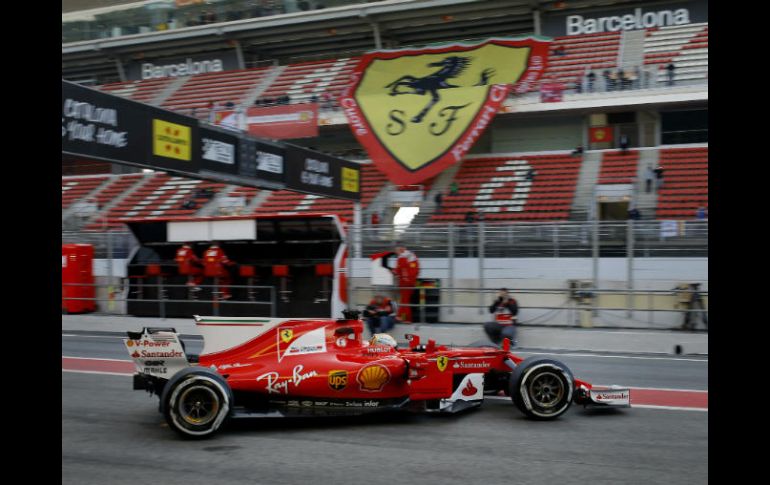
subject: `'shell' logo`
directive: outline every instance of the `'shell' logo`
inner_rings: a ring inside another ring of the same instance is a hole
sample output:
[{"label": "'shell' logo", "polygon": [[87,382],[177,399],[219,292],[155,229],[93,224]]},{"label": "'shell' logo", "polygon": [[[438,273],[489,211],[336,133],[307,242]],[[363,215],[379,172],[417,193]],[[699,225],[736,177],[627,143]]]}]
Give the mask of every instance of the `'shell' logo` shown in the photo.
[{"label": "'shell' logo", "polygon": [[289,329],[284,329],[280,331],[280,335],[281,339],[284,343],[289,343],[291,340],[293,336],[293,330]]},{"label": "'shell' logo", "polygon": [[347,385],[348,379],[348,375],[347,371],[343,370],[331,370],[328,375],[328,383],[330,387],[334,390],[339,391],[344,389]]},{"label": "'shell' logo", "polygon": [[363,391],[374,392],[381,391],[390,380],[391,376],[387,368],[378,364],[373,364],[365,367],[358,372],[357,380],[360,385],[359,389]]},{"label": "'shell' logo", "polygon": [[436,364],[437,362],[437,368],[442,372],[446,369],[449,359],[445,356],[439,356],[437,359]]},{"label": "'shell' logo", "polygon": [[429,48],[382,51],[365,54],[352,74],[350,85],[340,99],[352,130],[379,168],[396,184],[414,184],[436,175],[463,157],[490,123],[512,88],[519,92],[525,92],[544,70],[548,51],[548,43],[530,38],[522,39],[491,39],[480,44],[470,45],[456,44]]}]

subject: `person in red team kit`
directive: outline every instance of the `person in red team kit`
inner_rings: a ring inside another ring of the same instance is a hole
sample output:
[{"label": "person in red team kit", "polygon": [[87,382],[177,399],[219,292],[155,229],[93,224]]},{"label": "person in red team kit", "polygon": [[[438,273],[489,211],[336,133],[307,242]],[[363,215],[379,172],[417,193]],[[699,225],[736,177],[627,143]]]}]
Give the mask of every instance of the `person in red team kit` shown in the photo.
[{"label": "person in red team kit", "polygon": [[189,286],[195,291],[200,290],[199,286],[202,280],[202,264],[200,258],[197,256],[189,243],[184,243],[176,252],[175,260],[178,266],[178,271],[180,275],[184,275],[188,277],[187,284]]},{"label": "person in red team kit", "polygon": [[226,267],[236,264],[228,258],[224,252],[219,246],[216,241],[204,252],[204,275],[207,277],[213,277],[218,278],[219,289],[221,292],[221,299],[229,299],[231,296],[229,287],[231,280],[230,274]]},{"label": "person in red team kit", "polygon": [[397,243],[395,250],[397,257],[396,269],[392,270],[396,278],[397,283],[400,288],[400,302],[398,314],[400,320],[404,322],[412,322],[412,309],[409,305],[414,290],[410,288],[416,286],[417,280],[419,273],[419,261],[416,255],[412,252],[406,249],[402,243]]}]

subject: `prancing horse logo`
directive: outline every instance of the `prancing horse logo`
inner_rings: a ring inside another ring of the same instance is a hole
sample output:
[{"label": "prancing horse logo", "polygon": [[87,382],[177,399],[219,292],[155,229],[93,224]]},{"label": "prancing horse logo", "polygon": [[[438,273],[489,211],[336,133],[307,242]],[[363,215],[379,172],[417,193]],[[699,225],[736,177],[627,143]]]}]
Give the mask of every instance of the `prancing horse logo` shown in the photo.
[{"label": "prancing horse logo", "polygon": [[284,343],[288,343],[292,339],[293,335],[293,330],[289,329],[284,329],[280,331],[281,340],[282,339]]},{"label": "prancing horse logo", "polygon": [[[420,78],[410,75],[404,75],[384,87],[390,88],[389,96],[394,96],[406,94],[412,94],[423,95],[430,92],[431,99],[427,105],[415,116],[410,120],[415,123],[420,123],[433,106],[441,100],[438,90],[462,87],[457,85],[449,84],[447,80],[458,76],[463,73],[471,62],[471,57],[449,56],[440,61],[427,64],[428,67],[440,67],[441,69],[431,74]],[[473,86],[487,86],[491,77],[495,74],[495,69],[487,68],[482,71],[478,82]],[[400,90],[403,86],[411,90],[406,91]]]},{"label": "prancing horse logo", "polygon": [[364,54],[351,74],[349,86],[343,91],[340,102],[353,132],[380,170],[386,173],[391,182],[399,185],[416,184],[436,175],[462,159],[490,125],[511,91],[518,93],[528,92],[546,67],[548,40],[528,37],[515,39],[492,39],[476,44],[450,44],[414,49],[384,50]]},{"label": "prancing horse logo", "polygon": [[446,369],[449,360],[447,356],[439,356],[436,361],[438,370],[442,372]]}]

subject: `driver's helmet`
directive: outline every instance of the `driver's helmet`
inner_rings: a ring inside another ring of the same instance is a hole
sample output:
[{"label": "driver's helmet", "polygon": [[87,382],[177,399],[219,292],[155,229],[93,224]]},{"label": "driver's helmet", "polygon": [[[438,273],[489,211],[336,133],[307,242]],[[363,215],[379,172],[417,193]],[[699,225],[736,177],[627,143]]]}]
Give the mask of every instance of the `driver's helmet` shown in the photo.
[{"label": "driver's helmet", "polygon": [[369,341],[369,344],[373,346],[378,345],[384,345],[389,346],[393,348],[397,348],[397,342],[393,337],[388,334],[383,333],[379,333],[373,335]]}]

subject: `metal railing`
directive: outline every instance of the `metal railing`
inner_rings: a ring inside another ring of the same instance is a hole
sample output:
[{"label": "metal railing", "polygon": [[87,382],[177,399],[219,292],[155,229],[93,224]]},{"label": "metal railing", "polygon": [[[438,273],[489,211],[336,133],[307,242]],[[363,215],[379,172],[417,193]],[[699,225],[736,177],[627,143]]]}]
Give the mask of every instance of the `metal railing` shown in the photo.
[{"label": "metal railing", "polygon": [[124,259],[128,257],[133,249],[139,244],[131,232],[127,231],[106,231],[102,232],[84,231],[62,231],[62,244],[90,244],[94,246],[94,258],[99,259]]},{"label": "metal railing", "polygon": [[[698,298],[692,298],[692,292],[687,293],[687,301],[682,298],[683,290],[677,288],[669,290],[649,290],[594,288],[509,288],[510,292],[517,299],[520,311],[545,310],[541,314],[527,319],[518,319],[518,325],[541,325],[546,321],[563,322],[567,325],[586,326],[581,312],[588,312],[592,315],[625,320],[624,327],[632,326],[649,328],[659,326],[694,330],[700,319],[708,331],[708,291],[697,290]],[[414,323],[428,323],[426,316],[428,310],[446,309],[446,314],[451,315],[458,309],[474,310],[476,314],[487,320],[492,320],[489,308],[499,290],[495,288],[431,287],[395,287],[388,289],[378,286],[356,286],[351,291],[351,302],[354,307],[362,309],[368,306],[371,295],[388,293],[394,296],[404,289],[419,291],[435,291],[440,294],[439,301],[447,300],[451,303],[398,303],[398,307],[412,307]],[[537,303],[537,300],[553,300],[553,296],[564,298],[559,304]],[[680,317],[683,322],[667,323]],[[454,303],[459,299],[465,299],[463,303]],[[624,315],[615,315],[611,312],[620,312]],[[647,318],[643,320],[637,319],[640,315]]]},{"label": "metal railing", "polygon": [[521,223],[476,222],[472,223],[428,224],[404,226],[383,224],[355,226],[350,227],[350,236],[354,245],[359,244],[362,254],[371,254],[392,249],[394,241],[399,240],[422,257],[475,257],[482,253],[487,257],[590,257],[594,252],[605,255],[626,255],[630,252],[634,257],[667,256],[708,256],[708,220],[677,221],[674,227],[666,221],[603,221],[596,223],[592,221]]},{"label": "metal railing", "polygon": [[[63,296],[62,301],[82,301],[109,302],[111,307],[116,303],[157,303],[160,319],[166,319],[168,303],[196,303],[211,304],[211,315],[219,316],[221,304],[234,305],[247,305],[262,306],[269,305],[269,315],[274,318],[277,314],[277,291],[275,287],[271,286],[239,285],[227,285],[228,290],[239,289],[247,289],[247,300],[237,300],[233,298],[222,298],[226,294],[222,289],[224,285],[197,285],[198,291],[193,291],[187,284],[167,284],[160,280],[155,284],[130,285],[124,282],[122,288],[114,289],[114,285],[106,284],[62,283],[62,287],[83,288],[93,287],[97,293],[99,289],[104,289],[108,292],[105,296],[83,297]],[[168,290],[175,288],[187,288],[188,299],[170,298]],[[255,292],[259,290],[267,290],[269,294],[269,301],[257,300]],[[212,299],[199,299],[195,294],[204,290],[210,290]],[[145,298],[144,294],[147,289],[154,289],[157,297]],[[107,313],[111,313],[108,306]]]}]

